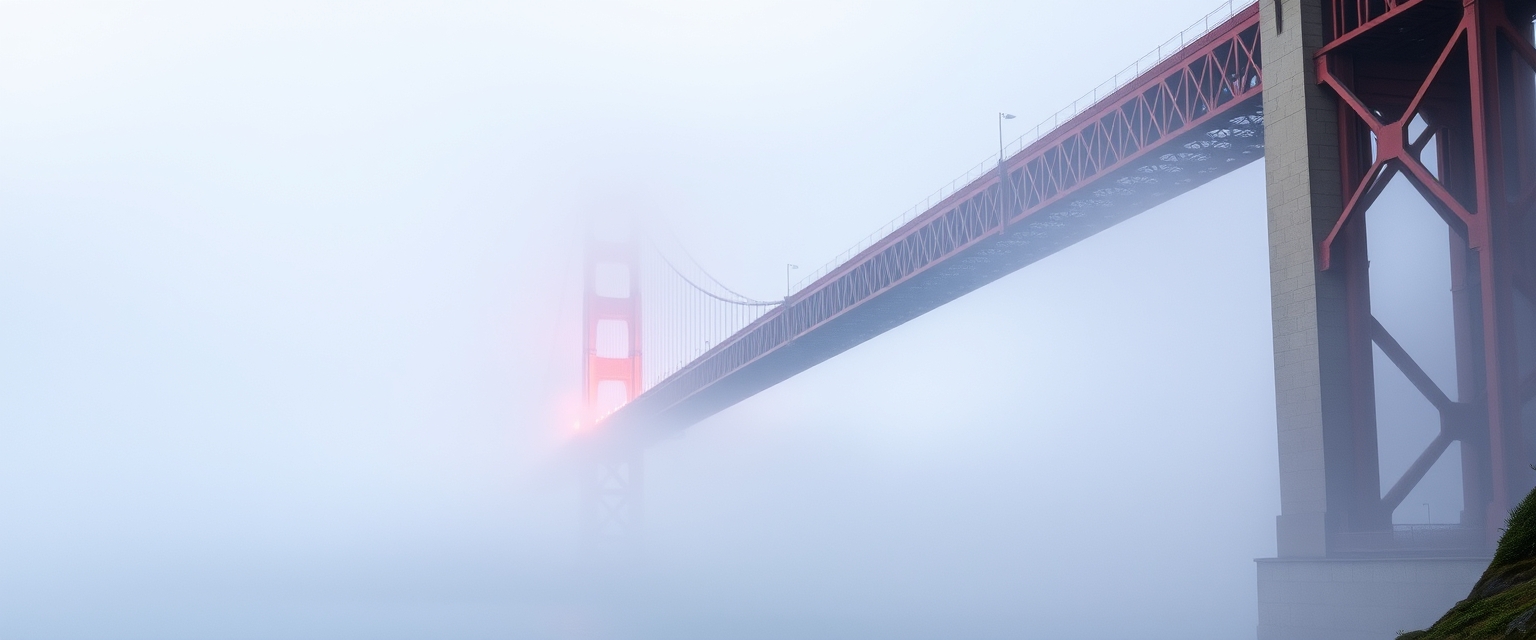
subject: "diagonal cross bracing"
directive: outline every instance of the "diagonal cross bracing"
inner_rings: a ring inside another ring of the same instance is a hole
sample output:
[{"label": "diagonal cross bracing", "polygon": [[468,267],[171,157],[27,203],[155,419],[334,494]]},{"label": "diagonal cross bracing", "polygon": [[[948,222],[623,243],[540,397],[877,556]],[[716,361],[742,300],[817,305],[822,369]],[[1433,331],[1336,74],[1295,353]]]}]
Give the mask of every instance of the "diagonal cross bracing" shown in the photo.
[{"label": "diagonal cross bracing", "polygon": [[977,179],[853,257],[607,417],[599,434],[629,444],[646,444],[696,422],[858,344],[1106,228],[1263,156],[1258,8],[1254,4],[1006,160],[1004,168]]}]

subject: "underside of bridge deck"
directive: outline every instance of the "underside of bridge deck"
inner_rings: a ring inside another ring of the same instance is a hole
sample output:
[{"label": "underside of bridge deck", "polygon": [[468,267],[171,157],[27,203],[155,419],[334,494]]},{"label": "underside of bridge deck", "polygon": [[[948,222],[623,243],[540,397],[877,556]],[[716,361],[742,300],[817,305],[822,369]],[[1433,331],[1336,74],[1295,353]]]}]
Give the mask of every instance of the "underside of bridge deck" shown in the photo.
[{"label": "underside of bridge deck", "polygon": [[610,415],[593,437],[623,446],[641,446],[683,428],[852,347],[1123,220],[1262,157],[1264,146],[1257,7],[1251,5],[1005,161],[1002,167],[969,184],[831,272]]}]

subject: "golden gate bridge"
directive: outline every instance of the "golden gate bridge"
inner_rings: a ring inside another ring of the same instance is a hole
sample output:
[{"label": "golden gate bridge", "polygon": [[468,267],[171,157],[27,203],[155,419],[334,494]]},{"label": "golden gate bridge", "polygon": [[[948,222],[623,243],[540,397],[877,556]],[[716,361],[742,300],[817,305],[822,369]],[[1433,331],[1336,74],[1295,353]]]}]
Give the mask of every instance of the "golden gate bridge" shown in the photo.
[{"label": "golden gate bridge", "polygon": [[[714,279],[670,234],[656,228],[589,237],[585,265],[584,359],[586,411],[572,448],[583,462],[584,540],[597,553],[634,551],[642,522],[643,450],[699,421],[922,314],[1255,160],[1266,158],[1282,512],[1277,519],[1277,556],[1259,563],[1260,638],[1373,638],[1416,606],[1433,607],[1488,555],[1513,502],[1536,483],[1536,220],[1536,49],[1532,45],[1536,3],[1528,0],[1237,0],[1225,4],[798,282],[789,282],[783,300],[753,299]],[[1404,176],[1445,222],[1450,251],[1457,362],[1456,389],[1441,389],[1371,311],[1365,213],[1394,176]],[[1401,477],[1383,488],[1376,437],[1375,390],[1375,353],[1379,350],[1434,407],[1442,429]],[[1465,510],[1459,523],[1428,531],[1393,525],[1391,513],[1454,442],[1460,444]],[[1386,602],[1381,593],[1394,593],[1408,605]]]}]

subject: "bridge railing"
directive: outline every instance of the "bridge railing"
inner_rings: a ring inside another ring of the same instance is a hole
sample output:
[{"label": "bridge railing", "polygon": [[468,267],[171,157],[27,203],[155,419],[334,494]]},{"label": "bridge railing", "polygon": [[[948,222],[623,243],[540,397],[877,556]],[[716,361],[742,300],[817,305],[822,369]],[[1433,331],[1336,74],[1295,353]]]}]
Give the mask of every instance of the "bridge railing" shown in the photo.
[{"label": "bridge railing", "polygon": [[[1227,0],[1190,26],[1072,103],[1039,123],[1003,148],[1004,157],[1011,157],[1104,99],[1208,33],[1258,0]],[[995,170],[1000,159],[998,154],[992,154],[967,171],[914,205],[797,282],[790,293],[799,292],[872,245],[990,171]]]},{"label": "bridge railing", "polygon": [[1462,552],[1482,554],[1486,550],[1486,533],[1482,528],[1450,524],[1394,524],[1390,530],[1359,532],[1339,532],[1334,534],[1330,550],[1341,553],[1379,553],[1387,551],[1406,552],[1430,552],[1455,555]]}]

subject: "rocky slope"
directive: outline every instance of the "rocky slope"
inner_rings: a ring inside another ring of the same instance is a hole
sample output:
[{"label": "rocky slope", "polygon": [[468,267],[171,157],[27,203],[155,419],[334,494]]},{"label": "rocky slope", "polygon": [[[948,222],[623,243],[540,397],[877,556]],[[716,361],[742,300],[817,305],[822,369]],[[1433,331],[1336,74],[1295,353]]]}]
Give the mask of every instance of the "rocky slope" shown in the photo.
[{"label": "rocky slope", "polygon": [[1491,564],[1473,588],[1468,597],[1455,605],[1429,629],[1401,634],[1397,640],[1536,640],[1536,490],[1532,490],[1512,512]]}]

